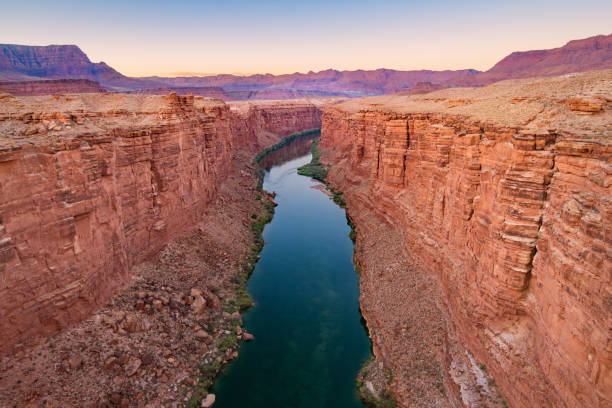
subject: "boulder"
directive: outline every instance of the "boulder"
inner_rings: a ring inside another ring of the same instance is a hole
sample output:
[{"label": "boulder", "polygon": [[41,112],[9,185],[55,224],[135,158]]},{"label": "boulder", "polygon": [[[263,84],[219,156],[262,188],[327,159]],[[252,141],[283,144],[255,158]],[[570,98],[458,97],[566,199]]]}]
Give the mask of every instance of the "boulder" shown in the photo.
[{"label": "boulder", "polygon": [[191,304],[191,308],[193,312],[199,315],[204,313],[205,309],[206,309],[207,301],[203,298],[201,294],[196,294],[193,298],[193,300]]},{"label": "boulder", "polygon": [[142,362],[139,358],[134,358],[129,361],[125,368],[126,375],[129,377],[135,374],[140,367],[142,363]]},{"label": "boulder", "polygon": [[215,395],[216,394],[208,394],[201,403],[201,407],[203,408],[207,408],[211,407],[214,403],[216,398]]}]

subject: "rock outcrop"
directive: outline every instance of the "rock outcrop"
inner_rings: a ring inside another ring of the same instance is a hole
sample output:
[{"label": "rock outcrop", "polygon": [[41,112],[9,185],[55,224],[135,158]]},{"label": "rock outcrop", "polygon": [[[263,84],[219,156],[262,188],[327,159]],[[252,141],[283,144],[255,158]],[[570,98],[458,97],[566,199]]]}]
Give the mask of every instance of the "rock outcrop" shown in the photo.
[{"label": "rock outcrop", "polygon": [[[514,407],[609,407],[612,403],[612,376],[610,222],[612,209],[611,178],[612,70],[587,73],[549,79],[512,81],[472,90],[451,89],[420,96],[390,96],[354,100],[324,109],[322,131],[323,160],[333,165],[328,180],[343,192],[349,213],[357,225],[358,237],[372,227],[370,216],[397,228],[406,256],[413,268],[427,275],[435,275],[441,287],[449,319],[448,330],[455,330],[460,342],[493,377],[509,404]],[[400,280],[375,282],[385,271],[362,275],[362,309],[368,323],[376,322],[373,338],[376,356],[394,371],[390,393],[398,398],[401,406],[409,406],[410,380],[395,365],[390,333],[402,327],[414,337],[418,332],[410,329],[414,322],[387,328],[380,303],[397,304],[420,286],[414,285],[391,292],[383,288]],[[459,386],[449,389],[460,402]],[[453,356],[449,356],[446,372],[453,366]]]},{"label": "rock outcrop", "polygon": [[0,312],[0,352],[5,352],[16,344],[52,333],[86,316],[109,299],[114,290],[127,281],[130,268],[155,253],[171,239],[201,218],[231,166],[236,149],[258,148],[260,135],[272,141],[292,133],[320,127],[320,109],[309,103],[270,104],[260,109],[255,106],[240,108],[240,115],[222,101],[173,94],[164,96],[82,94],[65,96],[16,98],[3,95],[0,116]]},{"label": "rock outcrop", "polygon": [[314,99],[306,101],[287,101],[283,102],[275,101],[243,102],[233,102],[229,104],[233,117],[231,125],[231,131],[238,139],[237,144],[247,147],[253,152],[261,150],[265,147],[275,143],[279,137],[289,135],[298,131],[320,128],[321,124],[321,107],[328,103],[332,103],[332,100],[323,101]]},{"label": "rock outcrop", "polygon": [[105,93],[106,91],[98,82],[85,79],[60,79],[58,80],[22,81],[8,81],[0,82],[0,92],[4,92],[16,96],[25,96],[46,95],[63,94],[86,93]]}]

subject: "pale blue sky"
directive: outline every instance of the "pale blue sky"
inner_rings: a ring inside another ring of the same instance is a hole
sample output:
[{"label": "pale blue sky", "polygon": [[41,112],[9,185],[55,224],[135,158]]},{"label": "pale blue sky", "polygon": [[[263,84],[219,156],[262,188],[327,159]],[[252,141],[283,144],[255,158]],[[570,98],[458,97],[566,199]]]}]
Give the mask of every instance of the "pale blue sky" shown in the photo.
[{"label": "pale blue sky", "polygon": [[220,73],[284,73],[314,71],[330,68],[341,69],[450,69],[473,68],[485,70],[511,51],[558,47],[570,40],[612,32],[612,2],[596,0],[574,1],[532,1],[516,0],[511,2],[477,1],[349,1],[246,1],[242,0],[198,1],[146,1],[114,0],[94,2],[61,0],[55,1],[0,0],[0,42],[36,45],[61,44],[78,44],[94,62],[103,61],[127,75],[173,74],[179,72]]}]

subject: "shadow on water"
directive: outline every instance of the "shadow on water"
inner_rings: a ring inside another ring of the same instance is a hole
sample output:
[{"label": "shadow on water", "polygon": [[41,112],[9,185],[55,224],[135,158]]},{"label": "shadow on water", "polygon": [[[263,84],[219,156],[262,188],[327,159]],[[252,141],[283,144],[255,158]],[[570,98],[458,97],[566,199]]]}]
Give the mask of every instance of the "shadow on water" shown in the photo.
[{"label": "shadow on water", "polygon": [[312,141],[319,137],[320,137],[320,132],[316,132],[287,142],[286,145],[281,148],[270,153],[259,162],[260,166],[268,172],[273,166],[279,166],[288,161],[307,155],[311,151]]},{"label": "shadow on water", "polygon": [[275,216],[264,232],[265,246],[248,285],[249,292],[255,301],[255,306],[243,315],[244,326],[256,339],[242,346],[239,357],[228,366],[218,379],[212,391],[217,396],[215,407],[291,407],[295,408],[316,407],[352,408],[363,407],[356,390],[355,380],[360,367],[370,356],[370,341],[364,329],[358,303],[359,293],[358,277],[352,264],[353,244],[349,237],[350,228],[347,224],[344,210],[334,204],[328,196],[312,187],[318,183],[297,174],[297,168],[311,160],[310,148],[313,137],[305,137],[291,141],[284,147],[271,153],[259,163],[267,169],[264,180],[264,189],[277,192]]}]

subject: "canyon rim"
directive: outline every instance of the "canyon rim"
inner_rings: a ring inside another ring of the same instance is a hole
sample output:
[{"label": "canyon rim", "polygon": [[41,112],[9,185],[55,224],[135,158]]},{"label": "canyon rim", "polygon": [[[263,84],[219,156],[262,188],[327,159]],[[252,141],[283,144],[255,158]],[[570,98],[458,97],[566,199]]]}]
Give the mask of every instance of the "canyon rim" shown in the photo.
[{"label": "canyon rim", "polygon": [[[107,16],[108,7],[89,4],[73,9],[63,2],[48,14],[75,12],[73,39],[34,12],[26,31],[23,5],[7,7],[0,62],[0,407],[200,407],[246,405],[258,406],[612,408],[612,34],[600,33],[612,8],[598,4],[599,16],[584,17],[585,10],[574,5],[543,8],[500,4],[469,13],[458,6],[387,4],[386,24],[372,5],[295,4],[303,13],[264,1],[256,10],[242,0],[239,7],[186,1],[169,8],[121,5],[122,17],[112,24],[118,34],[137,28],[142,35],[99,45],[83,23],[98,27],[91,15]],[[518,11],[524,14],[526,37],[500,20],[494,44],[470,18]],[[454,11],[466,22],[449,44],[475,44],[460,53],[439,42],[436,21],[457,28]],[[537,19],[557,39],[549,43],[528,24]],[[315,14],[338,23],[327,28],[306,18]],[[158,22],[161,16],[184,21],[172,30]],[[38,28],[62,42],[44,46]],[[221,73],[160,75],[165,70]],[[355,31],[355,21],[367,14],[370,23]],[[532,50],[511,52],[510,41]],[[267,67],[277,74],[233,74],[262,71]],[[109,62],[91,62],[108,51]],[[462,67],[464,57],[474,61],[474,67]],[[303,72],[290,73],[294,62]],[[292,21],[294,32],[281,22]],[[296,53],[296,38],[304,43]]]}]

